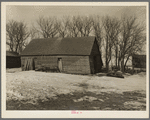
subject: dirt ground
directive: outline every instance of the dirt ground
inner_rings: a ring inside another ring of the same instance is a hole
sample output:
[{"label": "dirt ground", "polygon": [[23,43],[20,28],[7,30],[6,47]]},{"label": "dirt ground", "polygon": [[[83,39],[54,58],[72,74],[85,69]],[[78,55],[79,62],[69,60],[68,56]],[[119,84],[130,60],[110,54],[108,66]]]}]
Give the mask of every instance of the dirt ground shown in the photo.
[{"label": "dirt ground", "polygon": [[6,102],[6,109],[9,110],[146,110],[146,73],[144,72],[134,75],[125,75],[125,78],[119,78],[103,76],[89,75],[76,75],[61,73],[40,72],[34,71],[22,71],[19,67],[14,69],[7,69],[6,78],[6,90],[7,95]]}]

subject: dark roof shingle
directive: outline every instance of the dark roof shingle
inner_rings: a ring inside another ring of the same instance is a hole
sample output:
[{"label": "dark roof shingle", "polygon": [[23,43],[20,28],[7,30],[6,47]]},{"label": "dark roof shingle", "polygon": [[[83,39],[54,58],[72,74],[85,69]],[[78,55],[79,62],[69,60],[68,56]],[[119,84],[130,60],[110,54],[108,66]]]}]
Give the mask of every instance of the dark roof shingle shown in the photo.
[{"label": "dark roof shingle", "polygon": [[91,36],[89,37],[83,37],[67,38],[55,38],[39,39],[35,39],[33,40],[29,43],[21,54],[22,55],[90,55],[91,53],[92,47],[94,43],[95,39],[96,38]]}]

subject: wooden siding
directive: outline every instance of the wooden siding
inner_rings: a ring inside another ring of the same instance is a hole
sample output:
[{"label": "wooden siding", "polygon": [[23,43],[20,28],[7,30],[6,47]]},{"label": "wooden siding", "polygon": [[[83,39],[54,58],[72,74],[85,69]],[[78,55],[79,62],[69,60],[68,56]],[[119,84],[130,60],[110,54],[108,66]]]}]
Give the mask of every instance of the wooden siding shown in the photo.
[{"label": "wooden siding", "polygon": [[[90,67],[91,71],[92,74],[97,73],[101,71],[102,65],[101,57],[98,55],[96,57],[96,62],[94,63],[94,56],[89,56]],[[94,64],[96,64],[95,66],[97,67],[95,69]]]},{"label": "wooden siding", "polygon": [[8,56],[6,58],[6,68],[17,68],[21,67],[21,61],[20,57],[16,57]]},{"label": "wooden siding", "polygon": [[23,67],[25,59],[30,58],[34,58],[35,65],[35,69],[41,66],[49,67],[51,69],[57,68],[58,64],[57,66],[58,63],[57,62],[58,58],[62,58],[62,64],[63,68],[62,71],[66,73],[70,73],[83,74],[89,74],[91,73],[89,61],[89,56],[22,56],[21,59],[21,66]]},{"label": "wooden siding", "polygon": [[89,56],[89,60],[91,73],[92,74],[96,73],[95,72],[94,67],[93,56]]},{"label": "wooden siding", "polygon": [[133,55],[132,58],[132,65],[136,68],[146,68],[146,55]]},{"label": "wooden siding", "polygon": [[[91,72],[92,74],[100,72],[103,65],[100,52],[99,49],[99,47],[97,41],[95,40],[92,48],[91,55],[89,57],[90,66]],[[94,63],[94,56],[96,58]]]},{"label": "wooden siding", "polygon": [[95,40],[92,48],[91,55],[100,55],[99,47],[97,41]]},{"label": "wooden siding", "polygon": [[97,63],[97,70],[95,71],[100,72],[101,72],[102,65],[103,65],[102,61],[101,56],[97,55],[96,57],[97,61],[96,59]]}]

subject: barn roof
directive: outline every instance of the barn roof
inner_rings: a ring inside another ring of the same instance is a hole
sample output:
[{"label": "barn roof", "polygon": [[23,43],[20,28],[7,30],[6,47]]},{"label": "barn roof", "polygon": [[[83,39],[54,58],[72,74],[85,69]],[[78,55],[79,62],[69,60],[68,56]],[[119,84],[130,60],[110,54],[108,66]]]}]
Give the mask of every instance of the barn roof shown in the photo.
[{"label": "barn roof", "polygon": [[89,36],[91,37],[83,37],[67,38],[53,38],[39,39],[35,39],[33,40],[29,43],[21,54],[22,55],[90,55],[91,53],[92,48],[95,40],[95,37]]},{"label": "barn roof", "polygon": [[16,52],[8,51],[6,51],[6,56],[10,56],[17,57],[20,55]]}]

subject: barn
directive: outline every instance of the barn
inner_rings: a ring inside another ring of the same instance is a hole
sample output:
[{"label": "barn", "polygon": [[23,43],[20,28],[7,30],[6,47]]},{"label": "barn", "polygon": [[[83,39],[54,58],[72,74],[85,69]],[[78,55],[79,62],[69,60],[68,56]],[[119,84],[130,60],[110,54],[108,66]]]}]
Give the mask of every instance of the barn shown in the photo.
[{"label": "barn", "polygon": [[136,68],[146,68],[146,55],[144,55],[134,54],[132,57],[132,65]]},{"label": "barn", "polygon": [[10,51],[6,51],[6,68],[17,68],[21,67],[21,60],[19,54],[15,52]]},{"label": "barn", "polygon": [[85,37],[65,38],[55,38],[37,39],[33,39],[26,47],[22,52],[21,55],[21,65],[23,70],[32,70],[37,69],[41,67],[43,67],[50,70],[57,69],[61,72],[67,73],[82,74],[92,74],[100,72],[103,64],[102,62],[101,55],[96,37],[91,36],[89,37]]}]

